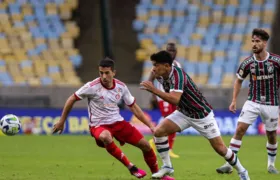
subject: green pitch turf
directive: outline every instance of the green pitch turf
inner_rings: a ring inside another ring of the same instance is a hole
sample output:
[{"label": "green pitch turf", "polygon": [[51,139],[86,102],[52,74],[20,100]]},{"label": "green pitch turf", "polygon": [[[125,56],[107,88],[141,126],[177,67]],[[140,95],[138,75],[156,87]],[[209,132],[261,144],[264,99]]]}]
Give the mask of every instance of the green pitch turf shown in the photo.
[{"label": "green pitch turf", "polygon": [[[129,174],[127,169],[119,162],[114,159],[103,149],[97,147],[94,140],[89,136],[17,136],[13,137],[0,137],[0,179],[3,180],[131,180],[136,179]],[[198,136],[178,136],[175,143],[174,151],[180,155],[180,159],[173,159],[173,163],[175,170],[175,176],[176,180],[235,180],[239,179],[235,170],[231,175],[221,175],[216,173],[215,169],[224,163],[223,158],[219,157],[211,148],[207,140]],[[266,138],[261,136],[252,137],[246,136],[243,141],[242,147],[239,156],[243,164],[249,171],[252,180],[280,180],[280,175],[272,175],[267,173],[266,169],[267,163],[266,142]],[[143,159],[140,150],[126,144],[122,149],[129,159],[138,166],[149,172],[148,176],[144,179],[150,179],[150,173]],[[276,167],[280,168],[280,158],[277,158]],[[231,137],[224,137],[226,144],[228,144]]]}]

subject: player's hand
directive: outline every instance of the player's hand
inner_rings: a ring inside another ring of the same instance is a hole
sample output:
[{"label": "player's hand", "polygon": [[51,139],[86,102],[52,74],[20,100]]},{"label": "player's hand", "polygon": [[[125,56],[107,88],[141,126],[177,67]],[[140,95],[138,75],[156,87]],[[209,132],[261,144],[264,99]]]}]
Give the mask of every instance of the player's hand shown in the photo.
[{"label": "player's hand", "polygon": [[233,112],[231,113],[236,113],[236,102],[232,102],[229,107],[229,111]]},{"label": "player's hand", "polygon": [[155,127],[153,126],[151,127],[150,128],[151,131],[154,135],[155,129]]},{"label": "player's hand", "polygon": [[146,90],[153,93],[155,89],[156,89],[151,81],[144,81],[140,83],[140,89]]},{"label": "player's hand", "polygon": [[63,134],[62,133],[64,129],[64,123],[59,121],[58,123],[57,121],[56,125],[55,123],[52,130],[53,135],[54,134],[58,132],[59,134]]}]

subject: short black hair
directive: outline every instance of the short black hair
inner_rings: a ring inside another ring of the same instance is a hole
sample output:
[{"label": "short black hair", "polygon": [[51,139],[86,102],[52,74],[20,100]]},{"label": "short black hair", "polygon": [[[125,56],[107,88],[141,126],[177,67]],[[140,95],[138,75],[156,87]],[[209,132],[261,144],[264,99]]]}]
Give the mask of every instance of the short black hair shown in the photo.
[{"label": "short black hair", "polygon": [[155,61],[157,63],[164,64],[162,63],[167,63],[171,66],[173,62],[173,60],[170,54],[171,53],[169,53],[166,51],[160,51],[156,53],[155,53],[150,56],[151,61]]},{"label": "short black hair", "polygon": [[268,41],[270,37],[268,33],[264,30],[259,28],[254,28],[256,29],[253,29],[252,33],[252,37],[255,35],[261,38],[262,40],[267,41]]},{"label": "short black hair", "polygon": [[111,67],[112,70],[114,70],[114,66],[115,66],[114,60],[111,59],[107,57],[106,57],[100,61],[99,66],[102,67]]}]

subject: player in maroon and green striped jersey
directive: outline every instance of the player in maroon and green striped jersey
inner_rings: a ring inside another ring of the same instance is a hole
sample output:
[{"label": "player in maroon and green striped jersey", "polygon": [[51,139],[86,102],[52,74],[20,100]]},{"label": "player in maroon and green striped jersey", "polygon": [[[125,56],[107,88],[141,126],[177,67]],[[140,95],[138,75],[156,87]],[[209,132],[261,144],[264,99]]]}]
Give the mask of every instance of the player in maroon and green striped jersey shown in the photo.
[{"label": "player in maroon and green striped jersey", "polygon": [[190,77],[179,67],[172,66],[172,58],[168,52],[164,51],[161,51],[151,56],[151,60],[153,64],[153,73],[163,86],[165,92],[155,87],[151,81],[145,81],[140,84],[142,89],[144,89],[158,96],[162,99],[177,106],[177,110],[172,113],[163,120],[154,130],[154,136],[156,147],[164,164],[160,171],[152,175],[153,178],[160,178],[166,174],[170,174],[174,172],[168,152],[169,151],[169,147],[167,135],[177,132],[180,132],[190,127],[192,127],[198,131],[202,135],[209,140],[210,144],[219,155],[223,157],[237,170],[241,180],[250,180],[248,172],[241,164],[235,153],[230,149],[226,147],[220,135],[220,132],[211,107]]},{"label": "player in maroon and green striped jersey", "polygon": [[[280,56],[270,53],[266,51],[267,43],[269,36],[267,32],[261,29],[254,29],[252,33],[252,48],[253,54],[242,62],[237,71],[237,78],[235,82],[232,102],[229,108],[230,111],[235,113],[236,109],[236,100],[240,90],[243,81],[249,74],[250,78],[250,82],[248,98],[243,107],[239,117],[236,131],[230,142],[230,148],[237,154],[242,144],[242,139],[248,128],[257,118],[260,114],[262,120],[265,125],[268,140],[266,146],[268,157],[268,173],[277,174],[279,173],[275,167],[275,163],[278,143],[277,142],[277,135],[276,131],[278,126],[278,117],[279,111],[278,107],[279,103],[278,96],[280,73]],[[231,173],[233,168],[227,163],[215,170],[219,173]]]}]

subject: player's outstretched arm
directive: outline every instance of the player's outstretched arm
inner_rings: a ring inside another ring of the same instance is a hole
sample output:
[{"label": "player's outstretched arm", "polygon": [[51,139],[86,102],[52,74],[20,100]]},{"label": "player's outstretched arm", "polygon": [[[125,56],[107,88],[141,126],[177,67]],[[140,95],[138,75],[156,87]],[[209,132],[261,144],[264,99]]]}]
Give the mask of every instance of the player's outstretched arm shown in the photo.
[{"label": "player's outstretched arm", "polygon": [[229,110],[234,113],[236,112],[236,105],[237,97],[240,91],[242,84],[243,80],[242,80],[238,78],[235,80],[234,87],[232,101],[231,105],[229,106]]},{"label": "player's outstretched arm", "polygon": [[153,132],[154,126],[151,121],[149,121],[147,117],[144,114],[141,108],[135,103],[133,106],[129,107],[130,109],[137,118],[151,129],[152,133]]},{"label": "player's outstretched arm", "polygon": [[61,134],[64,128],[64,125],[69,113],[71,110],[74,104],[77,100],[74,94],[70,96],[67,100],[64,106],[60,120],[54,125],[53,129],[53,133],[59,132],[57,133]]},{"label": "player's outstretched arm", "polygon": [[179,92],[173,91],[169,93],[166,93],[154,87],[154,85],[149,81],[144,81],[139,85],[141,86],[140,88],[148,91],[158,96],[165,101],[170,103],[174,105],[178,105],[181,98],[182,92]]},{"label": "player's outstretched arm", "polygon": [[149,76],[148,80],[152,82],[155,80],[155,76],[153,72],[154,71],[151,71]]}]

